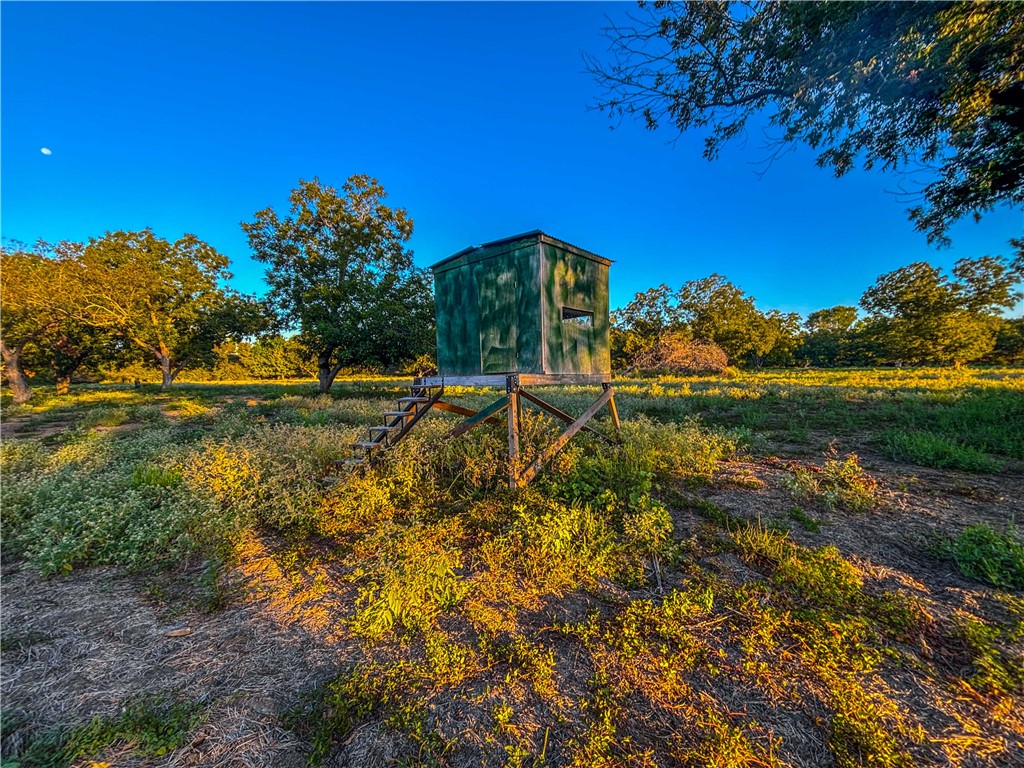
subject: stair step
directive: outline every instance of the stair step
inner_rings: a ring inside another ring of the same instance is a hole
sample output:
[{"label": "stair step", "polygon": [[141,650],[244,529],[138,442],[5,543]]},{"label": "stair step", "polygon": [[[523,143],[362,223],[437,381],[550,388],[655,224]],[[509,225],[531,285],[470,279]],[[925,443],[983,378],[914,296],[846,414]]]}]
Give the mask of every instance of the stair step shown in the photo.
[{"label": "stair step", "polygon": [[415,411],[388,411],[384,413],[384,417],[406,417],[415,415]]},{"label": "stair step", "polygon": [[377,432],[389,432],[403,428],[401,424],[395,424],[397,425],[377,426],[373,426],[369,428],[370,433]]},{"label": "stair step", "polygon": [[370,450],[382,447],[384,443],[372,441],[363,441],[361,442],[356,442],[352,444],[352,447],[359,448],[364,448]]},{"label": "stair step", "polygon": [[429,398],[425,397],[413,396],[408,397],[402,397],[397,399],[397,402],[402,403],[424,403],[429,402]]}]

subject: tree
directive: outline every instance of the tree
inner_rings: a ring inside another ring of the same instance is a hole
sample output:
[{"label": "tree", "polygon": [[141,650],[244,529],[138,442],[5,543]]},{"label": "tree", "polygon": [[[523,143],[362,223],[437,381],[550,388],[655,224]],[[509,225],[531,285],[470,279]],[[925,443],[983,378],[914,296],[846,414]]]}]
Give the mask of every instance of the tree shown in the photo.
[{"label": "tree", "polygon": [[985,358],[985,362],[1004,365],[1021,366],[1024,362],[1024,318],[1006,319],[1000,325],[996,335],[996,339],[992,350]]},{"label": "tree", "polygon": [[840,305],[810,313],[804,323],[806,334],[795,356],[811,364],[821,366],[831,366],[849,362],[851,331],[857,320],[857,307]]},{"label": "tree", "polygon": [[605,30],[611,42],[611,62],[588,56],[588,68],[604,90],[597,105],[612,116],[640,116],[651,130],[666,122],[682,132],[695,128],[707,128],[704,156],[715,159],[724,143],[744,133],[751,117],[764,114],[780,134],[773,141],[774,153],[801,142],[818,151],[817,163],[841,176],[857,165],[900,171],[926,171],[928,180],[914,195],[920,202],[909,210],[910,218],[931,242],[948,243],[947,227],[970,212],[976,217],[1002,203],[1024,203],[1024,22],[1024,4],[1016,2],[731,3],[722,1],[644,4],[628,23]]},{"label": "tree", "polygon": [[801,319],[798,313],[786,313],[772,309],[763,315],[765,327],[764,334],[771,342],[766,353],[750,361],[759,367],[762,363],[771,366],[787,367],[795,364],[795,353],[802,340],[800,330]]},{"label": "tree", "polygon": [[25,361],[31,368],[48,370],[52,373],[57,394],[67,394],[74,376],[92,363],[124,361],[128,358],[122,339],[108,329],[92,327],[70,316],[60,316],[59,320],[47,328],[45,332],[35,338],[25,347]]},{"label": "tree", "polygon": [[877,338],[889,359],[897,362],[961,364],[981,357],[992,350],[1000,323],[999,310],[1012,307],[1023,295],[1013,287],[1024,275],[1024,261],[1018,257],[1013,263],[999,257],[984,256],[978,259],[961,259],[953,266],[953,280],[938,268],[923,262],[917,262],[879,277],[874,285],[865,292],[859,304],[870,313],[871,334]]},{"label": "tree", "polygon": [[341,193],[315,179],[301,182],[290,194],[290,215],[281,218],[269,207],[256,213],[253,222],[242,223],[256,259],[268,265],[266,278],[270,286],[269,297],[285,327],[298,329],[302,342],[317,354],[320,393],[328,392],[338,372],[346,365],[392,366],[428,350],[434,341],[432,294],[428,274],[414,266],[411,253],[404,246],[413,232],[413,223],[404,209],[385,206],[386,191],[375,178],[355,174],[344,183]]},{"label": "tree", "polygon": [[64,243],[53,246],[40,242],[33,251],[23,246],[1,249],[0,290],[4,305],[0,314],[0,346],[5,376],[12,391],[14,404],[27,402],[32,397],[32,390],[24,370],[22,356],[26,347],[53,329],[64,319],[67,302],[72,301],[77,283],[71,276],[73,260],[77,250],[76,244]]},{"label": "tree", "polygon": [[[669,286],[663,284],[637,294],[626,306],[612,313],[611,341],[613,366],[624,373],[633,370],[652,370],[663,367],[659,362],[664,358],[661,341],[665,334],[681,334],[686,327],[678,306],[676,294]],[[689,340],[689,334],[686,330],[685,335]]]},{"label": "tree", "polygon": [[695,339],[715,343],[725,351],[733,361],[749,359],[756,364],[760,364],[760,358],[771,350],[778,338],[779,326],[757,310],[753,299],[720,275],[714,274],[706,278],[685,283],[675,295],[679,311]]},{"label": "tree", "polygon": [[260,378],[272,378],[281,379],[312,375],[316,371],[307,350],[296,337],[286,338],[276,335],[258,341],[250,347],[242,361],[253,377]]},{"label": "tree", "polygon": [[187,234],[173,243],[158,237],[149,228],[138,232],[117,231],[89,241],[77,260],[80,297],[74,308],[74,318],[95,328],[106,329],[123,337],[153,357],[161,368],[162,388],[168,388],[184,367],[210,359],[214,346],[231,338],[239,338],[259,331],[265,318],[257,303],[226,288],[224,284],[230,277],[227,257],[193,235]]}]

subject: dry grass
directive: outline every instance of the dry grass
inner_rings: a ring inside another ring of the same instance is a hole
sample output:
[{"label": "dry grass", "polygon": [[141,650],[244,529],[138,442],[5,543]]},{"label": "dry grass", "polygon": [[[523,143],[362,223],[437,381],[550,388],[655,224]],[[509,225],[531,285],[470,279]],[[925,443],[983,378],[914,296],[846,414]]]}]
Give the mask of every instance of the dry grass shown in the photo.
[{"label": "dry grass", "polygon": [[[240,526],[201,528],[217,555],[205,567],[197,554],[157,573],[76,564],[72,573],[42,579],[29,562],[5,556],[2,603],[4,755],[16,753],[56,729],[117,716],[126,703],[144,694],[197,705],[203,717],[170,753],[145,757],[125,741],[111,743],[86,759],[122,766],[299,766],[313,756],[327,765],[712,766],[926,765],[1009,766],[1024,763],[1024,599],[964,577],[933,545],[981,522],[1003,531],[1023,510],[1024,478],[1011,460],[999,474],[982,476],[923,468],[890,460],[863,427],[829,431],[794,450],[783,431],[660,433],[640,424],[634,453],[619,455],[580,440],[530,493],[505,494],[484,432],[349,485],[319,483],[316,433],[357,427],[390,395],[391,383],[350,383],[368,391],[325,401],[288,388],[202,388],[177,394],[154,414],[152,395],[100,392],[21,415],[15,442],[41,446],[11,453],[14,470],[79,460],[63,436],[32,429],[58,417],[81,439],[83,419],[93,418],[89,442],[114,456],[166,432],[174,454],[139,453],[135,463],[88,465],[136,482],[175,484],[174,467],[185,467],[180,494],[198,484],[219,449],[271,479],[259,497],[244,483],[220,482],[201,507]],[[984,373],[958,385],[936,374],[838,374],[671,381],[624,396],[624,412],[671,407],[683,396],[665,389],[722,390],[736,403],[758,402],[771,387],[856,387],[956,393],[968,385],[998,390],[1000,380]],[[801,496],[801,511],[819,530],[795,522],[792,477],[820,478],[834,476],[870,487],[873,504],[853,510],[817,492]],[[837,456],[858,453],[856,473],[829,468],[833,440]],[[551,396],[572,411],[581,392],[568,388]],[[445,421],[429,419],[422,437],[432,447]],[[729,454],[737,438],[751,445],[746,453]]]}]

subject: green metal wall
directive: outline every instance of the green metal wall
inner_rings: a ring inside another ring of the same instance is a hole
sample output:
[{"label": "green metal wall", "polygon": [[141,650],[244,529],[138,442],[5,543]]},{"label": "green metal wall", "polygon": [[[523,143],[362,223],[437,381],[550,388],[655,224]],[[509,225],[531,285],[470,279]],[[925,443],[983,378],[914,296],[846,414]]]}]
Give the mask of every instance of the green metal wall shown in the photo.
[{"label": "green metal wall", "polygon": [[434,274],[438,369],[442,373],[448,375],[471,375],[480,373],[479,316],[477,310],[477,294],[473,271],[469,268],[456,268]]},{"label": "green metal wall", "polygon": [[437,318],[438,368],[443,375],[470,375],[515,372],[539,372],[541,357],[541,299],[538,275],[540,262],[537,242],[532,240],[479,249],[446,264],[435,272],[435,297]]},{"label": "green metal wall", "polygon": [[[442,375],[457,376],[504,373],[539,373],[605,374],[610,371],[608,332],[608,266],[549,244],[534,235],[469,250],[434,266],[439,371]],[[562,305],[594,312],[593,328],[561,321]]]},{"label": "green metal wall", "polygon": [[[609,374],[610,368],[608,265],[574,254],[549,243],[542,243],[544,282],[545,341],[545,373],[558,374]],[[562,320],[562,307],[593,312],[593,326],[586,326]]]}]

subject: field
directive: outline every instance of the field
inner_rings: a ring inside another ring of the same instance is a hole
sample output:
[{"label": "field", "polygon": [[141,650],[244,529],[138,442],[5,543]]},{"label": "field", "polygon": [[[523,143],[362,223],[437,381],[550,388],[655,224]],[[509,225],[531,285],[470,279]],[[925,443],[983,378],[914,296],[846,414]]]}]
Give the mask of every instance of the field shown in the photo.
[{"label": "field", "polygon": [[[369,378],[338,381],[331,397],[315,397],[311,383],[183,384],[168,392],[105,384],[3,408],[2,766],[717,766],[1008,766],[1024,764],[1024,548],[1017,522],[1024,514],[1024,370],[860,370],[779,372],[617,382],[623,442],[613,445],[581,432],[527,490],[505,490],[504,428],[483,426],[452,442],[443,439],[455,416],[431,413],[388,458],[363,476],[332,470],[347,445],[404,391],[402,381]],[[527,461],[560,427],[528,411],[524,452]],[[595,397],[593,389],[548,388],[546,398],[577,414]],[[462,389],[448,394],[453,401],[479,408],[496,394]]]}]

